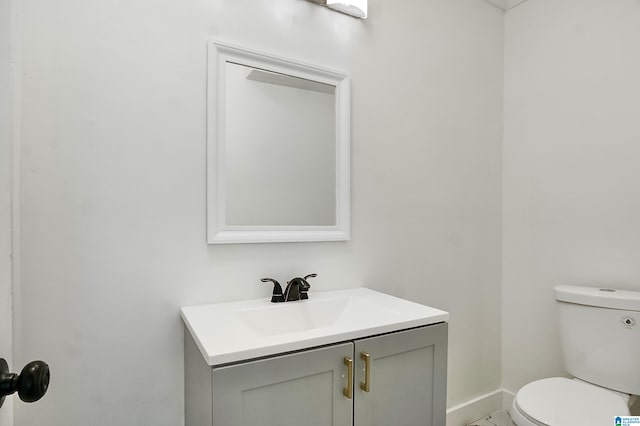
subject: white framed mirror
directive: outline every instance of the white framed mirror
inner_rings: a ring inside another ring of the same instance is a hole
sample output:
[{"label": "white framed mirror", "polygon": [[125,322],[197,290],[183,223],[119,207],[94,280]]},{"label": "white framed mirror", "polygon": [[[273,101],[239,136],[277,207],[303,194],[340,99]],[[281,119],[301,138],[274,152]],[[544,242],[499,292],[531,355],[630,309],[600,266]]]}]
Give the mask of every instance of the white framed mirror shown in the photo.
[{"label": "white framed mirror", "polygon": [[343,73],[212,40],[208,50],[207,129],[207,240],[209,244],[236,243],[325,241],[349,240],[350,236],[350,79]]}]

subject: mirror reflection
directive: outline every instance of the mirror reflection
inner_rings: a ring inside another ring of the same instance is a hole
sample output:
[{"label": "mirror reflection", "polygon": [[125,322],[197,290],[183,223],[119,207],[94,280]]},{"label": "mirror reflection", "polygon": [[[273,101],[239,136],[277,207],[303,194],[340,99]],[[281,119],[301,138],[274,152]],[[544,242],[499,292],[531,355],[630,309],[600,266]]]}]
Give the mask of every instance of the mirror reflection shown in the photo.
[{"label": "mirror reflection", "polygon": [[287,75],[227,62],[225,67],[226,79],[225,131],[226,179],[225,191],[226,205],[226,221],[227,225],[284,226],[336,225],[335,140],[335,86]]}]

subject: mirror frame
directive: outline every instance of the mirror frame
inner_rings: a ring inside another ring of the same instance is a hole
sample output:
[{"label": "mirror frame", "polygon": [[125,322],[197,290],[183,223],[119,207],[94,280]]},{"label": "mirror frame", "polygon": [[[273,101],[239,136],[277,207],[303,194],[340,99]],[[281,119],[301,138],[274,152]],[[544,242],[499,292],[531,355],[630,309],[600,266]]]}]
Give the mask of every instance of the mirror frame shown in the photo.
[{"label": "mirror frame", "polygon": [[[218,41],[210,41],[208,45],[207,100],[207,244],[325,241],[345,241],[350,239],[350,80],[346,74],[269,54],[262,53]],[[225,81],[225,66],[227,62],[289,75],[335,86],[335,103],[336,201],[336,224],[329,226],[274,226],[226,225],[225,183]]]}]

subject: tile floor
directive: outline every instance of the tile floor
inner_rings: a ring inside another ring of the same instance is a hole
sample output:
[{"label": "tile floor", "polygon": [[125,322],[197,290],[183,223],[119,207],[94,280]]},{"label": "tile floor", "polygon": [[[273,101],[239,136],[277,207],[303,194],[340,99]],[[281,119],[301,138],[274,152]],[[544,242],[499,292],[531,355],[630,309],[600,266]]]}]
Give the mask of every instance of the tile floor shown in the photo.
[{"label": "tile floor", "polygon": [[508,413],[504,410],[500,410],[485,418],[474,422],[467,426],[515,426],[510,417]]}]

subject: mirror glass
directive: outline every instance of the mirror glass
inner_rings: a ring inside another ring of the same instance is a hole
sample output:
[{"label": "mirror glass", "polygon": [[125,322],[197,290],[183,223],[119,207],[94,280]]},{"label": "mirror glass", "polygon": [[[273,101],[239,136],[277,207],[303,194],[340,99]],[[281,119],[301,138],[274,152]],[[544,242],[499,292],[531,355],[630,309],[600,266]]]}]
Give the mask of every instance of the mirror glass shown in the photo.
[{"label": "mirror glass", "polygon": [[208,134],[207,184],[208,198],[208,243],[311,241],[347,240],[349,236],[349,89],[347,77],[343,74],[219,43],[213,42],[209,49]]},{"label": "mirror glass", "polygon": [[225,198],[226,202],[226,224],[239,226],[335,225],[336,190],[335,181],[335,87],[287,75],[274,73],[232,63],[226,63],[226,136],[225,140],[226,168]]}]

